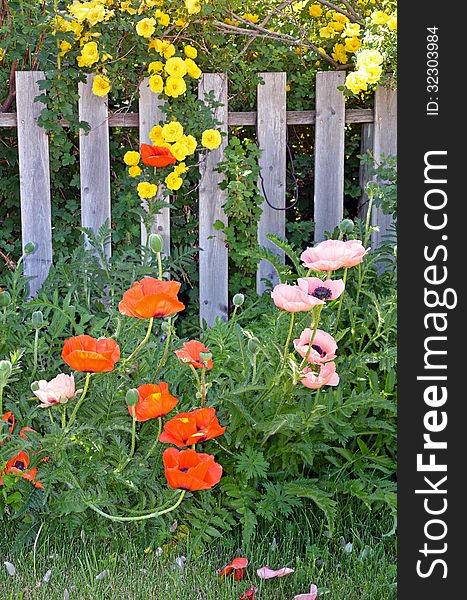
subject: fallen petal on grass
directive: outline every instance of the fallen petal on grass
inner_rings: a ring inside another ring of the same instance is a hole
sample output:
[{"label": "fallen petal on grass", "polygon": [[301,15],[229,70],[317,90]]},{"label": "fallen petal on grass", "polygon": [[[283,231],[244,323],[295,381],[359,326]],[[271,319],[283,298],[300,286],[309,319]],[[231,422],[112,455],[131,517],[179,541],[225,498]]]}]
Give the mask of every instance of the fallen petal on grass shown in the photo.
[{"label": "fallen petal on grass", "polygon": [[14,564],[8,561],[4,561],[4,564],[8,573],[10,576],[14,576],[16,573],[16,568]]},{"label": "fallen petal on grass", "polygon": [[47,573],[45,573],[42,581],[45,583],[47,583],[49,582],[51,577],[52,571],[51,569],[50,569],[45,572]]},{"label": "fallen petal on grass", "polygon": [[293,600],[316,600],[318,593],[318,589],[316,585],[315,584],[311,584],[310,591],[308,594],[304,594],[296,595]]},{"label": "fallen petal on grass", "polygon": [[286,567],[277,570],[271,569],[269,566],[265,566],[256,570],[256,572],[259,578],[264,580],[278,577],[282,577],[289,574],[293,573],[294,569]]},{"label": "fallen petal on grass", "polygon": [[99,581],[106,579],[110,574],[110,573],[108,569],[105,569],[97,575],[96,576],[95,578],[98,582]]}]

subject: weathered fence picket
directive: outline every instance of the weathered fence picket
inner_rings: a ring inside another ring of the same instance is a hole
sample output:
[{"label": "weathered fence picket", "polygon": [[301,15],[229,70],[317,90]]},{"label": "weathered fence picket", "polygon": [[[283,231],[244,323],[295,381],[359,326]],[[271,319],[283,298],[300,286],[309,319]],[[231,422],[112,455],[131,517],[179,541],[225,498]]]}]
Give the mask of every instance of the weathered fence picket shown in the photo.
[{"label": "weathered fence picket", "polygon": [[[261,73],[264,84],[257,87],[257,111],[228,113],[228,76],[221,74],[203,74],[199,84],[199,97],[203,100],[206,93],[211,91],[222,106],[216,108],[214,116],[220,124],[219,128],[227,134],[229,126],[256,126],[258,144],[261,148],[259,192],[266,197],[258,230],[258,241],[284,257],[265,237],[270,232],[285,238],[286,197],[287,125],[315,125],[315,191],[314,206],[315,240],[319,241],[341,221],[343,215],[344,157],[344,129],[346,123],[362,123],[362,150],[371,149],[376,159],[396,153],[396,91],[377,88],[374,109],[345,109],[344,95],[337,89],[344,83],[345,72],[320,72],[316,77],[316,110],[286,111],[286,73]],[[17,113],[0,113],[0,127],[18,127],[18,137],[23,248],[30,240],[37,244],[37,252],[25,257],[25,273],[31,277],[30,294],[35,295],[46,277],[52,261],[52,248],[48,136],[36,123],[43,106],[33,99],[40,94],[37,81],[45,77],[41,72],[17,72],[16,77],[16,93]],[[106,99],[92,94],[92,75],[79,86],[79,117],[91,126],[90,133],[80,132],[81,222],[95,231],[111,216],[109,127],[139,127],[139,142],[149,143],[149,130],[165,118],[158,96],[150,91],[146,79],[140,85],[139,113],[109,113]],[[228,313],[228,253],[223,232],[214,226],[216,221],[227,222],[223,207],[227,199],[226,192],[217,187],[222,177],[215,169],[223,158],[228,139],[226,135],[218,149],[207,153],[200,166],[199,203],[199,232],[200,320],[212,325],[217,315],[226,320]],[[151,230],[163,236],[165,254],[170,255],[170,210],[167,206],[158,216]],[[277,276],[268,261],[261,261],[257,274],[257,289],[260,294],[266,289],[263,279],[275,281]],[[380,227],[371,240],[373,247],[379,244],[391,220],[376,209],[372,223]],[[361,185],[368,180],[367,170],[362,165],[360,175]],[[146,244],[147,234],[142,223],[141,241]],[[110,239],[105,251],[111,255]],[[359,206],[364,210],[365,197]]]}]

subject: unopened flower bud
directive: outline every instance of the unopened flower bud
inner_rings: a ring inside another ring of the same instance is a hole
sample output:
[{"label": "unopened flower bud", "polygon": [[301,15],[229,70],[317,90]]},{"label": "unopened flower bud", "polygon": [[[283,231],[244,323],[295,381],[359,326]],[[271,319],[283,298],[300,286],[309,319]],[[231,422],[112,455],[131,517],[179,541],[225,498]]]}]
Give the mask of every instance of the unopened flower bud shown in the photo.
[{"label": "unopened flower bud", "polygon": [[33,383],[32,381],[30,388],[33,393],[39,389],[39,383],[38,381],[34,381]]},{"label": "unopened flower bud", "polygon": [[28,255],[32,254],[36,251],[37,245],[33,242],[28,242],[24,247],[24,254]]},{"label": "unopened flower bud", "polygon": [[139,399],[139,395],[138,390],[133,388],[134,389],[129,389],[126,394],[126,402],[128,406],[135,407],[138,403]]},{"label": "unopened flower bud", "polygon": [[200,359],[205,363],[208,363],[212,358],[212,353],[210,352],[200,352],[199,357],[200,355]]},{"label": "unopened flower bud", "polygon": [[353,221],[350,219],[346,219],[342,220],[339,226],[341,232],[345,234],[349,234],[353,232],[355,226]]},{"label": "unopened flower bud", "polygon": [[252,354],[256,354],[260,346],[260,341],[256,338],[251,338],[248,340],[247,347],[248,351]]},{"label": "unopened flower bud", "polygon": [[243,305],[245,298],[245,296],[241,293],[236,293],[233,298],[233,302],[234,306],[239,307]]},{"label": "unopened flower bud", "polygon": [[32,324],[35,329],[39,329],[43,326],[44,322],[43,315],[42,311],[34,311],[31,318]]},{"label": "unopened flower bud", "polygon": [[154,253],[159,253],[162,251],[163,247],[163,240],[161,236],[153,233],[149,235],[149,246]]},{"label": "unopened flower bud", "polygon": [[8,306],[9,305],[11,301],[11,297],[9,293],[10,292],[4,291],[0,293],[0,308],[4,308]]},{"label": "unopened flower bud", "polygon": [[1,360],[0,363],[0,385],[6,385],[6,383],[12,371],[12,365],[10,361],[8,360]]}]

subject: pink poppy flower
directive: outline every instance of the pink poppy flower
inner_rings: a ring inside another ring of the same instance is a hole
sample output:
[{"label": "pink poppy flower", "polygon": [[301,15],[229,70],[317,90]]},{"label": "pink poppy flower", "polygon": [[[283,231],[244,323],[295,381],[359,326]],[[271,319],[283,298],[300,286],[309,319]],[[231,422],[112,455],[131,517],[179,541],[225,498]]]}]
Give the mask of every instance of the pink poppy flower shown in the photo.
[{"label": "pink poppy flower", "polygon": [[247,590],[246,590],[244,594],[239,597],[240,600],[256,600],[256,594],[259,588],[252,586]]},{"label": "pink poppy flower", "polygon": [[316,585],[315,584],[311,584],[310,591],[310,593],[297,595],[294,598],[294,600],[316,600],[318,593],[318,589]]},{"label": "pink poppy flower", "polygon": [[336,372],[336,366],[334,362],[329,362],[324,364],[320,365],[320,369],[318,374],[314,372],[311,368],[307,367],[304,370],[305,376],[301,379],[301,383],[306,387],[312,389],[319,389],[325,385],[336,386],[340,380],[339,376]]},{"label": "pink poppy flower", "polygon": [[305,312],[314,308],[315,306],[324,304],[324,301],[310,295],[297,286],[293,286],[286,284],[277,284],[271,293],[271,296],[274,302],[277,307],[288,312]]},{"label": "pink poppy flower", "polygon": [[233,571],[234,573],[234,577],[237,581],[243,579],[244,574],[243,571],[247,566],[249,562],[247,558],[243,558],[239,557],[232,560],[230,564],[225,567],[221,570],[218,571],[218,575],[227,575]]},{"label": "pink poppy flower", "polygon": [[[314,364],[322,364],[330,361],[336,358],[337,343],[331,335],[324,331],[318,329],[313,340],[312,346],[308,356],[307,362]],[[300,338],[294,340],[294,345],[295,349],[303,358],[307,355],[311,339],[313,334],[313,329],[307,328],[301,333]]]},{"label": "pink poppy flower", "polygon": [[318,278],[312,277],[307,277],[297,279],[298,287],[310,295],[322,300],[326,300],[330,301],[336,299],[344,292],[345,286],[343,279],[333,280],[328,279],[324,281]]},{"label": "pink poppy flower", "polygon": [[301,254],[301,259],[306,267],[315,271],[332,271],[344,267],[346,268],[354,266],[362,262],[364,256],[368,250],[364,248],[360,240],[350,240],[346,241],[336,240],[325,240],[313,248],[308,248]]},{"label": "pink poppy flower", "polygon": [[69,399],[73,398],[77,392],[75,388],[74,376],[72,375],[60,374],[48,382],[44,380],[37,381],[39,388],[32,393],[41,401],[40,407],[46,408],[54,405],[67,403]]},{"label": "pink poppy flower", "polygon": [[272,569],[268,566],[264,566],[264,567],[257,569],[256,573],[260,579],[271,579],[277,577],[282,577],[289,574],[293,573],[294,569],[286,567],[276,570]]}]

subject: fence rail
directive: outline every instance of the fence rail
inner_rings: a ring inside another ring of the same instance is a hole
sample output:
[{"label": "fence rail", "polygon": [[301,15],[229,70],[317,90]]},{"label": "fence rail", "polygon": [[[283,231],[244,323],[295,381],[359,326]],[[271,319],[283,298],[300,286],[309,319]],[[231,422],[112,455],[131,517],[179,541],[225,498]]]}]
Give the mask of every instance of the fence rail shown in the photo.
[{"label": "fence rail", "polygon": [[[228,82],[225,74],[203,74],[199,84],[200,100],[210,90],[223,105],[216,108],[215,116],[226,135],[220,148],[209,153],[201,168],[199,191],[200,301],[200,319],[211,325],[217,316],[227,318],[228,302],[228,251],[221,232],[213,229],[214,221],[226,222],[223,206],[226,200],[225,192],[218,187],[220,175],[216,170],[228,140],[228,128],[234,126],[256,126],[258,145],[262,150],[260,164],[262,183],[259,191],[267,195],[258,229],[258,241],[268,247],[267,233],[285,236],[285,211],[271,208],[284,208],[286,200],[286,138],[288,125],[315,125],[314,202],[315,242],[320,240],[340,222],[343,213],[344,169],[345,158],[344,131],[346,123],[362,123],[362,149],[373,149],[375,158],[396,153],[396,92],[385,88],[378,88],[375,98],[375,109],[346,110],[343,94],[336,88],[343,84],[343,72],[318,72],[316,83],[316,110],[286,111],[286,73],[261,73],[263,84],[257,88],[257,110],[253,112],[228,112]],[[22,240],[23,247],[32,240],[37,246],[37,251],[25,258],[25,273],[32,278],[29,291],[33,296],[40,288],[52,263],[52,232],[48,135],[36,124],[43,105],[33,99],[40,94],[38,83],[45,75],[38,71],[21,71],[16,73],[16,95],[17,113],[0,113],[0,127],[17,127],[19,160]],[[148,134],[152,126],[164,118],[158,97],[150,92],[147,79],[140,83],[139,113],[109,112],[106,100],[91,93],[93,76],[89,75],[86,82],[79,84],[79,118],[91,126],[89,133],[79,134],[80,154],[81,224],[96,231],[111,215],[109,127],[138,127],[140,142],[149,143]],[[170,254],[170,208],[164,208],[152,229],[163,236],[166,252]],[[262,261],[258,267],[257,289],[260,294],[265,290],[264,278],[274,281],[275,275],[268,261]],[[378,243],[389,224],[388,219],[377,210],[372,222],[381,228],[372,243]],[[367,179],[366,171],[362,168],[360,180],[364,184]],[[145,242],[147,234],[142,224],[141,241]],[[111,255],[110,242],[105,251]]]}]

